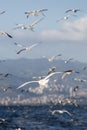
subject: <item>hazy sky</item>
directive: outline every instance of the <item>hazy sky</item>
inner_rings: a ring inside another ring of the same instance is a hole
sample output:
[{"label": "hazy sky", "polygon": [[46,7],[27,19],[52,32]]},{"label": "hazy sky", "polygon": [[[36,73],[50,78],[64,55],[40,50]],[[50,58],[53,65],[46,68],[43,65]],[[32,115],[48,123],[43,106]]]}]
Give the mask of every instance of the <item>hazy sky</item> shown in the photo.
[{"label": "hazy sky", "polygon": [[[13,40],[8,37],[3,35],[0,35],[0,58],[3,59],[25,58],[40,58],[44,56],[49,57],[61,53],[62,55],[61,59],[66,59],[71,57],[82,62],[87,62],[87,0],[13,0],[15,1],[9,0],[0,0],[0,11],[6,10],[6,13],[0,15],[0,31],[5,31],[9,33],[9,34],[13,36]],[[42,13],[38,17],[30,16],[27,20],[25,13],[23,12],[27,11],[38,10],[40,9],[47,9],[49,10],[43,13],[47,16],[42,21],[35,26],[34,32],[30,31],[31,30],[14,29],[12,28],[16,27],[16,24],[22,24],[29,25],[33,23],[34,21],[39,19],[43,17]],[[32,51],[28,52],[24,52],[19,55],[15,54],[20,49],[19,47],[14,45],[14,42],[16,42],[23,45],[28,46],[32,45],[32,44],[40,42],[42,40],[42,44],[34,48],[33,49]],[[55,22],[59,19],[67,15],[65,12],[68,9],[75,9],[73,8],[79,9],[81,10],[75,14],[78,16],[73,16],[66,20],[61,21],[59,22]]]}]

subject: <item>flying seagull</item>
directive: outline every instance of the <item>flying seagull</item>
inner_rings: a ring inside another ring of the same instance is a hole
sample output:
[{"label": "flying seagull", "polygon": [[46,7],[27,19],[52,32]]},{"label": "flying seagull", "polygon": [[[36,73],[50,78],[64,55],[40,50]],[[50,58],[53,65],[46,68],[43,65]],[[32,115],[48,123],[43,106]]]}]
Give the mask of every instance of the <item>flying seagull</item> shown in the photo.
[{"label": "flying seagull", "polygon": [[1,10],[0,15],[5,13],[7,11],[2,11]]},{"label": "flying seagull", "polygon": [[[27,51],[33,50],[31,49],[38,45],[41,43],[37,43],[35,44],[34,44],[28,47],[24,47],[24,48],[19,50],[17,53],[18,54],[19,54],[23,51],[29,50]],[[19,45],[19,44],[18,43],[18,45]]]},{"label": "flying seagull", "polygon": [[57,20],[56,22],[61,22],[59,21],[67,20],[72,16],[78,16],[74,14],[69,14]]},{"label": "flying seagull", "polygon": [[48,9],[43,9],[39,10],[29,11],[27,11],[24,13],[27,14],[27,19],[30,15],[35,16],[39,16],[40,12],[43,16],[45,16],[43,12],[46,11],[48,11]]},{"label": "flying seagull", "polygon": [[53,68],[50,68],[47,75],[51,74],[51,73],[55,72],[56,67],[51,67]]},{"label": "flying seagull", "polygon": [[11,35],[6,32],[2,31],[0,31],[0,35],[6,35],[10,38],[13,38]]},{"label": "flying seagull", "polygon": [[65,11],[65,13],[72,12],[76,13],[81,10],[79,9],[69,9]]},{"label": "flying seagull", "polygon": [[67,70],[63,72],[62,78],[63,80],[65,76],[68,75],[72,74],[73,72],[78,73],[80,73],[74,70],[70,69],[71,70]]},{"label": "flying seagull", "polygon": [[17,27],[13,28],[16,29],[20,29],[20,28],[24,30],[28,29],[32,31],[34,31],[34,29],[35,25],[42,21],[44,18],[40,18],[42,19],[37,20],[30,25],[28,25],[18,24]]},{"label": "flying seagull", "polygon": [[51,62],[55,60],[56,59],[62,55],[60,54],[56,54],[58,55],[55,55],[49,58],[48,61]]},{"label": "flying seagull", "polygon": [[51,114],[54,115],[56,113],[60,113],[61,114],[66,113],[70,116],[72,116],[72,114],[66,110],[55,110],[51,111]]},{"label": "flying seagull", "polygon": [[56,74],[62,73],[60,72],[55,72],[53,73],[52,73],[48,75],[44,78],[36,81],[30,81],[26,82],[16,88],[19,89],[25,86],[26,85],[33,83],[35,83],[35,82],[39,84],[39,86],[47,86],[50,78],[51,77]]},{"label": "flying seagull", "polygon": [[70,59],[65,60],[65,64],[71,61],[72,60],[74,59],[72,58],[68,58]]},{"label": "flying seagull", "polygon": [[69,19],[70,15],[67,15],[57,20],[56,22],[60,22],[60,21]]}]

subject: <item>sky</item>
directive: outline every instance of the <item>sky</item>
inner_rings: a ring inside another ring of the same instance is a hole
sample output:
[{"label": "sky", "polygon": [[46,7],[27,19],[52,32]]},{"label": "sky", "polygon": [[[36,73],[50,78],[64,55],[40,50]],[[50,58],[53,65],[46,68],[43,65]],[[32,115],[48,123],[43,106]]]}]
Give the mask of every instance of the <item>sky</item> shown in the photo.
[{"label": "sky", "polygon": [[[12,39],[5,35],[0,35],[0,59],[8,59],[29,58],[41,58],[46,57],[48,58],[54,55],[61,54],[62,54],[62,59],[67,59],[72,57],[75,60],[82,62],[86,62],[87,64],[87,0],[36,0],[13,0],[15,1],[9,0],[0,0],[0,12],[5,10],[6,12],[5,13],[0,15],[0,31],[4,31],[8,33],[14,37]],[[35,26],[34,32],[30,30],[14,29],[16,26],[16,24],[20,24],[29,25],[33,23],[35,21],[41,19],[41,18],[45,18],[44,19]],[[34,48],[30,51],[25,51],[18,55],[16,54],[21,48],[13,44],[16,42],[25,46],[29,46],[36,43],[41,42],[41,44]],[[41,14],[37,17],[33,16],[29,16],[28,20],[25,13],[27,11],[39,10],[40,9],[47,9],[49,10],[44,12],[45,16],[45,17]],[[69,17],[69,19],[65,20],[60,20],[62,21],[56,22],[56,21],[67,15],[65,11],[69,9],[81,9],[73,16]]]}]

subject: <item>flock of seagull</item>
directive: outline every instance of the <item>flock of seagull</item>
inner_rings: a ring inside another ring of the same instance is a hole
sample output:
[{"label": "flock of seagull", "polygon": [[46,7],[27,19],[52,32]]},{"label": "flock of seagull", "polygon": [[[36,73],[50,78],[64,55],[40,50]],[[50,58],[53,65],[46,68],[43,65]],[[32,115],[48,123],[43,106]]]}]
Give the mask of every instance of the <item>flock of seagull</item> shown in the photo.
[{"label": "flock of seagull", "polygon": [[[20,89],[27,85],[29,85],[33,83],[38,83],[40,90],[41,88],[43,89],[48,86],[49,81],[51,77],[58,74],[58,75],[61,74],[62,74],[62,75],[61,79],[63,80],[66,76],[71,74],[73,73],[77,73],[77,74],[81,73],[72,69],[67,70],[60,72],[59,72],[55,70],[57,68],[53,67],[50,70],[49,68],[48,74],[40,79],[41,80],[36,80],[28,81],[16,87],[16,89]],[[47,9],[42,9],[40,10],[26,11],[25,14],[28,19],[31,16],[37,17],[38,16],[41,14],[43,15],[43,18],[40,19],[35,21],[30,25],[18,24],[15,25],[17,26],[13,29],[22,29],[26,30],[26,29],[30,30],[34,32],[34,29],[37,24],[43,20],[44,20],[44,17],[47,16],[43,13],[49,10]],[[25,46],[16,42],[14,42],[14,45],[19,46],[17,47],[22,48],[16,53],[18,54],[22,53],[24,51],[30,51],[35,47],[41,44],[41,42],[36,43],[31,45],[32,46]],[[76,13],[81,10],[79,9],[69,9],[65,11],[65,14],[68,14],[63,17],[57,20],[57,22],[59,22],[63,20],[66,20],[72,16],[77,16]],[[71,117],[72,117],[72,115],[69,111],[65,110],[54,110],[50,112],[52,113],[50,114],[55,115],[53,114],[57,113],[61,114],[66,113]],[[60,54],[56,54],[58,55],[55,55],[49,58],[48,59],[49,62],[52,62],[57,59],[62,55]],[[9,34],[9,33],[2,31],[0,31],[0,35],[5,35],[9,37],[9,38],[13,38],[14,37]],[[87,82],[87,80],[84,79],[74,78],[74,80],[82,82]],[[66,64],[73,60],[73,58],[69,58],[68,60],[65,60],[65,64]],[[76,92],[79,88],[79,86],[77,86],[72,90]],[[8,77],[8,75],[12,75],[8,73],[4,75],[2,74],[0,75],[3,75],[4,77]],[[0,14],[1,15],[5,13],[7,11],[1,11]],[[83,68],[84,70],[87,69],[87,66],[84,66]],[[4,90],[5,91],[7,91],[8,88]]]},{"label": "flock of seagull", "polygon": [[[26,29],[24,30],[28,29],[32,31],[34,31],[34,29],[35,25],[42,21],[46,15],[43,13],[49,10],[47,9],[41,9],[39,10],[26,11],[24,12],[27,18],[29,18],[31,16],[36,17],[40,15],[40,14],[44,17],[39,19],[39,20],[34,21],[31,25],[17,24],[16,23],[16,27],[13,29]],[[48,82],[50,78],[51,77],[56,74],[62,73],[63,74],[61,78],[64,79],[66,75],[69,75],[73,73],[73,72],[76,73],[80,73],[76,71],[71,69],[63,71],[64,72],[55,72],[55,68],[52,68],[48,73],[48,75],[41,79],[37,81],[32,81],[26,82],[16,88],[18,89],[28,84],[30,84],[34,82],[38,82],[40,86],[44,86],[49,83]],[[30,51],[35,47],[39,45],[40,45],[41,42],[36,43],[29,46],[25,46],[16,42],[14,42],[14,46],[15,45],[21,48],[16,54],[19,54],[23,52],[24,51]],[[81,11],[81,10],[77,8],[78,9],[69,9],[65,11],[65,14],[68,14],[56,21],[58,22],[62,20],[66,20],[71,16],[78,16],[75,14],[79,11]],[[48,59],[49,62],[52,62],[57,59],[62,55],[60,54],[56,54],[58,55],[55,55],[49,58]],[[10,38],[12,38],[14,37],[9,34],[9,33],[2,31],[0,31],[0,35],[6,35]],[[65,64],[66,64],[74,59],[72,58],[68,58],[70,59],[65,60]],[[0,14],[1,15],[5,13],[7,11],[1,11]],[[86,69],[86,67],[83,68]]]},{"label": "flock of seagull", "polygon": [[[17,24],[16,23],[16,27],[13,29],[26,29],[24,30],[28,29],[32,31],[34,31],[34,29],[35,25],[42,21],[46,15],[43,13],[49,10],[47,9],[41,9],[39,10],[26,11],[24,12],[27,18],[29,18],[31,16],[36,17],[40,15],[40,14],[44,17],[39,19],[39,20],[34,21],[31,25]],[[52,69],[50,73],[49,75],[50,76],[48,76],[43,79],[40,80],[42,81],[38,81],[41,85],[43,80],[45,82],[42,84],[47,83],[48,80],[46,79],[48,79],[52,76],[57,73],[63,73],[62,78],[63,80],[65,76],[70,74],[74,72],[76,73],[80,73],[73,70],[67,70],[63,72],[54,72]],[[25,46],[16,42],[14,42],[14,46],[15,45],[21,48],[16,54],[19,54],[23,52],[24,51],[30,51],[35,47],[39,45],[40,45],[41,42],[35,43],[29,46]],[[62,20],[67,20],[70,16],[77,16],[76,14],[78,13],[76,12],[82,11],[78,8],[76,9],[69,9],[65,11],[65,14],[68,14],[66,15],[62,18],[61,18],[58,20],[56,21],[58,22]],[[58,55],[55,55],[49,58],[48,59],[49,62],[52,62],[57,59],[62,55],[60,54],[56,54]],[[14,37],[9,34],[9,33],[2,31],[0,31],[0,35],[6,35],[10,38],[12,38]],[[65,60],[65,64],[66,64],[74,59],[72,58],[68,58],[70,59]],[[5,11],[1,11],[0,14],[1,15],[5,13],[7,11],[3,10]],[[26,84],[25,82],[22,86],[26,85]],[[86,69],[86,67],[83,68]],[[30,81],[29,83],[31,83]],[[20,88],[19,86],[18,88]]]}]

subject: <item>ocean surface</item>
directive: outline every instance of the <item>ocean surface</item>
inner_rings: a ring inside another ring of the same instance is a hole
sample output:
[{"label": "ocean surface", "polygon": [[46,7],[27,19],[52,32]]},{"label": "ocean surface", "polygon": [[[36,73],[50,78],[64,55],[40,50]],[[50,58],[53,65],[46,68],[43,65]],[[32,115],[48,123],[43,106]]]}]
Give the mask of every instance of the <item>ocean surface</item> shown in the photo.
[{"label": "ocean surface", "polygon": [[[28,105],[22,106],[22,105],[4,106],[0,106],[0,130],[87,130],[87,105],[80,105],[74,106],[76,105],[70,105],[52,104],[42,105],[38,104],[36,105]],[[63,113],[54,113],[56,114],[52,115],[52,111],[56,110],[67,110],[70,114],[71,112],[71,116],[65,112]]]}]

